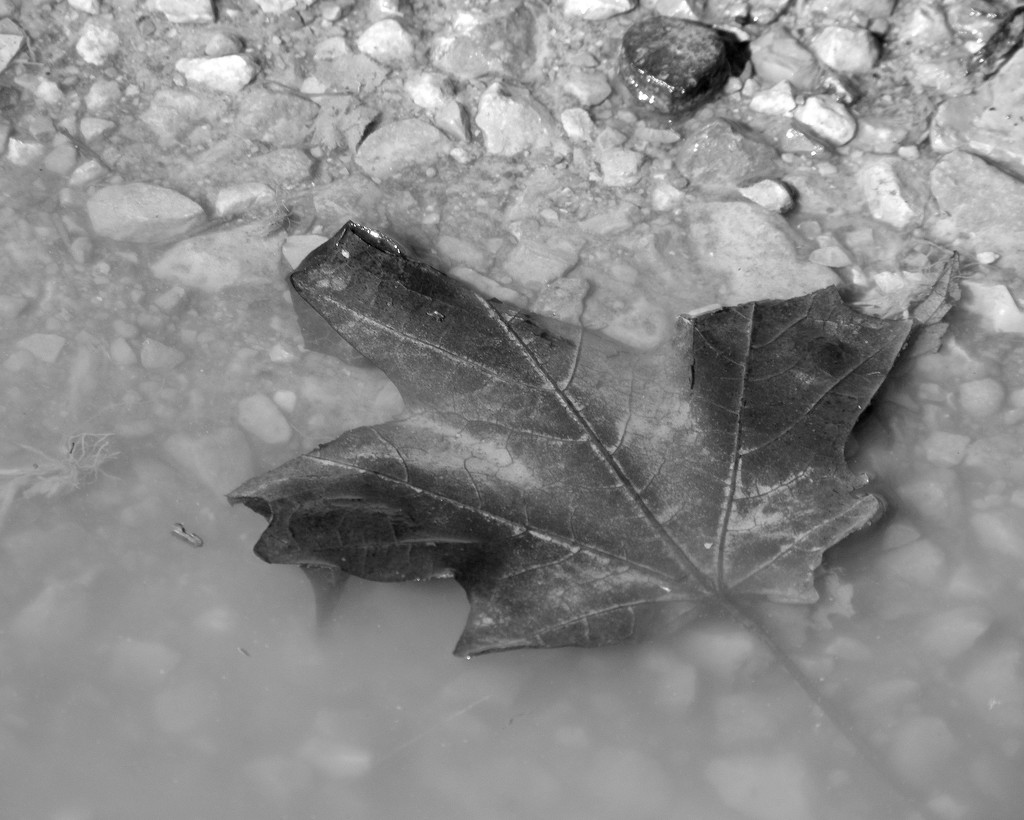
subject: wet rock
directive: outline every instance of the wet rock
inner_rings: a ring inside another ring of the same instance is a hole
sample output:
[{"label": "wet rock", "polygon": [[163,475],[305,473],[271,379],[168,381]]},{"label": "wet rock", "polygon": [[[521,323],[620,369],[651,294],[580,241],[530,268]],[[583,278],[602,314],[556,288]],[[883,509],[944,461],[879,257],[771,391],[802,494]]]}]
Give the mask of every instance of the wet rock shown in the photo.
[{"label": "wet rock", "polygon": [[318,106],[313,102],[293,94],[279,93],[260,88],[250,88],[242,92],[234,124],[235,131],[238,135],[277,147],[303,145],[308,141],[314,119],[319,111]]},{"label": "wet rock", "polygon": [[60,176],[67,176],[72,172],[77,162],[77,151],[74,146],[68,143],[61,143],[55,145],[43,158],[42,167],[48,172]]},{"label": "wet rock", "polygon": [[671,211],[681,206],[685,198],[684,192],[664,179],[653,183],[651,190],[651,207],[656,211],[662,212]]},{"label": "wet rock", "polygon": [[480,97],[475,122],[483,133],[485,147],[488,153],[506,156],[512,156],[524,151],[536,151],[556,147],[557,137],[557,125],[549,112],[524,89],[495,82],[490,85]]},{"label": "wet rock", "polygon": [[114,121],[102,118],[92,117],[83,117],[79,123],[79,132],[84,140],[88,143],[93,143],[112,131],[117,127]]},{"label": "wet rock", "polygon": [[120,40],[111,23],[104,20],[89,20],[84,25],[75,46],[75,50],[81,59],[90,65],[97,66],[105,65],[120,49]]},{"label": "wet rock", "polygon": [[564,12],[567,17],[579,17],[586,20],[602,20],[631,11],[637,5],[637,0],[564,0]]},{"label": "wet rock", "polygon": [[879,47],[876,39],[868,30],[859,27],[827,26],[814,35],[810,42],[810,48],[820,61],[831,68],[844,73],[855,74],[868,72],[875,66],[879,57]]},{"label": "wet rock", "polygon": [[971,253],[988,251],[1000,254],[1002,262],[1012,269],[1024,269],[1024,184],[988,164],[976,156],[960,151],[956,151],[943,157],[933,168],[930,177],[931,191],[939,207],[945,213],[928,223],[929,234],[936,242],[947,243]]},{"label": "wet rock", "polygon": [[788,213],[796,205],[789,187],[781,181],[770,179],[766,179],[747,185],[741,186],[737,189],[743,196],[767,210],[782,214]]},{"label": "wet rock", "polygon": [[204,435],[190,435],[179,433],[171,436],[166,440],[164,447],[169,456],[191,475],[218,494],[225,494],[251,476],[254,468],[251,450],[244,434],[235,427],[225,427]]},{"label": "wet rock", "polygon": [[871,214],[874,218],[901,229],[921,222],[923,215],[923,192],[913,190],[902,173],[907,165],[896,160],[880,159],[864,165],[857,171],[857,178]]},{"label": "wet rock", "polygon": [[148,370],[171,370],[184,362],[187,357],[184,353],[177,349],[152,338],[147,338],[141,343],[139,356],[142,366]]},{"label": "wet rock", "polygon": [[684,114],[701,105],[721,90],[729,76],[729,67],[724,40],[715,29],[696,22],[654,16],[634,25],[624,34],[620,59],[620,71],[625,82],[638,100],[664,114]]},{"label": "wet rock", "polygon": [[98,0],[68,0],[68,5],[72,8],[85,14],[95,15],[99,13],[100,7]]},{"label": "wet rock", "polygon": [[293,431],[289,422],[276,404],[267,396],[261,393],[257,393],[245,397],[238,402],[237,411],[237,418],[239,426],[251,435],[265,443],[273,445],[286,443],[290,440]]},{"label": "wet rock", "polygon": [[450,141],[447,136],[434,126],[420,119],[406,119],[387,123],[371,133],[360,145],[355,160],[357,165],[370,176],[381,179],[390,177],[408,167],[423,164],[431,164],[441,157],[446,156],[450,148]]},{"label": "wet rock", "polygon": [[718,291],[721,303],[736,303],[768,298],[780,299],[798,296],[839,282],[837,275],[827,267],[804,261],[797,251],[801,239],[781,215],[769,212],[751,202],[729,202],[691,203],[684,211],[689,223],[687,235],[693,257],[704,272],[721,282]]},{"label": "wet rock", "polygon": [[160,89],[153,97],[147,110],[142,113],[140,120],[152,130],[161,147],[169,148],[177,144],[180,137],[186,133],[198,122],[204,119],[213,119],[214,110],[197,95],[191,92],[168,89]]},{"label": "wet rock", "polygon": [[[326,91],[363,94],[369,93],[380,86],[387,75],[387,69],[365,54],[355,54],[351,53],[345,40],[339,36],[323,40],[314,51],[314,70],[312,75],[303,82],[302,88],[304,92],[322,93]],[[311,81],[316,83],[316,88],[308,88]]]},{"label": "wet rock", "polygon": [[438,109],[448,102],[454,99],[454,93],[450,82],[441,74],[430,72],[423,72],[409,77],[404,86],[406,92],[414,104],[429,111],[433,111]]},{"label": "wet rock", "polygon": [[718,794],[723,805],[751,820],[813,820],[814,816],[809,805],[810,778],[805,766],[796,756],[786,754],[764,755],[742,754],[725,757],[715,757],[704,767],[704,775]]},{"label": "wet rock", "polygon": [[791,116],[796,106],[796,101],[793,94],[793,89],[788,81],[781,81],[766,89],[760,90],[752,96],[749,103],[751,110],[759,113],[786,117]]},{"label": "wet rock", "polygon": [[158,279],[171,281],[183,286],[210,292],[215,292],[237,285],[272,282],[277,275],[277,262],[284,239],[284,232],[268,233],[267,224],[259,222],[231,230],[216,231],[181,241],[170,248],[151,266],[151,272]]},{"label": "wet rock", "polygon": [[490,75],[513,77],[521,76],[534,61],[536,55],[535,30],[542,23],[528,3],[492,4],[486,12],[474,10],[460,11],[446,29],[435,38],[431,46],[431,61],[437,68],[458,79],[469,80]]},{"label": "wet rock", "polygon": [[785,81],[800,90],[807,91],[815,89],[820,82],[821,70],[815,56],[782,27],[773,27],[750,43],[750,59],[757,77],[767,84],[774,84]]},{"label": "wet rock", "polygon": [[249,58],[235,54],[219,57],[181,58],[175,64],[175,70],[184,76],[189,85],[221,93],[236,94],[252,81],[256,74],[256,67]]},{"label": "wet rock", "polygon": [[29,352],[39,361],[50,364],[56,361],[66,344],[66,339],[62,336],[56,334],[42,333],[35,333],[17,340],[16,348]]},{"label": "wet rock", "polygon": [[219,218],[230,218],[243,215],[251,209],[257,209],[271,204],[276,201],[276,196],[272,188],[263,183],[251,182],[226,187],[217,191],[213,200],[213,207],[214,215]]},{"label": "wet rock", "polygon": [[1019,114],[1024,106],[1024,50],[1019,50],[995,76],[981,85],[975,93],[947,100],[939,105],[932,122],[930,141],[934,150],[944,153],[959,149],[981,156],[1006,168],[1017,176],[1024,177],[1024,121]]},{"label": "wet rock", "polygon": [[909,136],[909,129],[905,124],[886,117],[868,115],[858,118],[857,134],[848,146],[871,153],[884,154],[895,153]]},{"label": "wet rock", "polygon": [[822,96],[811,96],[794,110],[793,118],[806,127],[815,135],[835,146],[841,146],[850,142],[856,134],[857,125],[856,121],[843,104],[831,98]]},{"label": "wet rock", "polygon": [[360,34],[357,40],[357,47],[359,51],[379,62],[389,65],[400,65],[411,61],[414,57],[415,43],[412,37],[396,19],[388,18],[372,24]]},{"label": "wet rock", "polygon": [[923,456],[930,462],[937,465],[947,467],[954,467],[963,461],[971,441],[969,436],[942,431],[933,431],[922,443]]},{"label": "wet rock", "polygon": [[253,175],[257,179],[263,179],[272,184],[276,183],[285,186],[296,186],[310,179],[313,163],[309,155],[298,148],[278,148],[252,158],[245,165],[246,170],[238,172]]},{"label": "wet rock", "polygon": [[152,0],[152,6],[155,10],[164,14],[169,22],[177,24],[202,23],[209,23],[214,22],[215,18],[211,0]]},{"label": "wet rock", "polygon": [[85,96],[86,109],[93,114],[103,113],[114,106],[120,100],[122,93],[119,85],[116,81],[102,79],[94,81]]},{"label": "wet rock", "polygon": [[549,316],[564,322],[578,324],[582,315],[585,299],[590,287],[586,280],[573,278],[561,278],[546,285],[531,305],[531,310],[540,315]]},{"label": "wet rock", "polygon": [[13,21],[6,19],[0,22],[0,71],[4,70],[11,62],[23,47],[25,40],[25,35]]},{"label": "wet rock", "polygon": [[775,175],[779,165],[779,152],[748,130],[722,119],[715,119],[681,142],[674,152],[674,164],[692,183],[714,185],[734,185],[749,178],[768,177]]},{"label": "wet rock", "polygon": [[105,238],[129,242],[159,244],[173,240],[190,232],[206,221],[205,213],[197,203],[173,190],[145,183],[128,183],[100,188],[87,201],[86,209],[95,233]]},{"label": "wet rock", "polygon": [[264,14],[273,15],[281,15],[296,8],[297,4],[297,0],[255,0],[256,4]]}]

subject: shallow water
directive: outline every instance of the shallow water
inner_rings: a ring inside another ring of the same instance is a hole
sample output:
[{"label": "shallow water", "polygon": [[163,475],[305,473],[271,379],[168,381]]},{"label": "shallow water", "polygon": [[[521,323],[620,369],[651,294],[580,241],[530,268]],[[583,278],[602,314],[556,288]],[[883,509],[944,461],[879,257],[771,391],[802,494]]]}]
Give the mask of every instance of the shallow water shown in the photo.
[{"label": "shallow water", "polygon": [[[0,220],[0,808],[4,817],[92,820],[127,818],[621,818],[794,820],[932,817],[985,820],[1019,817],[1024,729],[1024,435],[1024,335],[986,331],[981,312],[958,308],[941,351],[902,363],[856,434],[850,457],[891,504],[883,521],[828,552],[818,582],[822,602],[810,607],[763,606],[773,636],[842,727],[842,732],[766,647],[736,624],[710,616],[680,634],[613,649],[524,651],[465,660],[450,655],[466,615],[464,595],[453,582],[389,585],[350,580],[335,620],[317,631],[310,588],[298,569],[263,565],[250,551],[266,522],[223,499],[239,483],[353,427],[394,418],[403,407],[394,387],[354,355],[342,361],[304,350],[276,244],[268,242],[269,273],[213,293],[152,275],[162,250],[94,240],[85,251],[74,242],[89,234],[79,202],[51,175],[4,166]],[[582,257],[566,278],[590,283],[583,323],[640,347],[663,340],[673,315],[720,300],[724,288],[679,237],[690,226],[686,212],[650,208],[649,189],[603,187],[570,163],[523,165],[479,153],[467,166],[448,161],[376,187],[355,170],[325,164],[339,179],[287,195],[302,230],[331,232],[348,216],[392,233],[429,262],[470,279],[478,256],[477,284],[532,305],[541,285],[502,267],[517,239],[539,237],[541,252],[588,224]],[[821,232],[860,237],[881,260],[897,257],[908,237],[834,205],[857,165],[854,157],[788,156],[804,200],[794,217],[801,260]],[[124,150],[159,177],[157,150],[141,141]],[[636,115],[602,109],[601,123],[629,131]],[[645,154],[663,178],[679,178],[658,147]],[[986,282],[1013,276],[997,266],[981,270]],[[202,539],[200,548],[174,533],[178,526]],[[287,421],[282,435],[267,420],[275,411]]]}]

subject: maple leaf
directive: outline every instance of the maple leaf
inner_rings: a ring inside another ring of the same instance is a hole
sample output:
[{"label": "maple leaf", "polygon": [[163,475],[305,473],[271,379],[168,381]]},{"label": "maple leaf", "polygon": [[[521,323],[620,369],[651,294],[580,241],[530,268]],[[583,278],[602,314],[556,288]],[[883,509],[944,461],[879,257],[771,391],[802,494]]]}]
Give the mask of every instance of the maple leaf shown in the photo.
[{"label": "maple leaf", "polygon": [[[267,562],[303,565],[315,581],[354,575],[380,582],[452,577],[466,590],[471,611],[455,651],[462,656],[518,647],[591,646],[630,640],[652,623],[691,616],[709,605],[750,597],[797,604],[815,601],[813,573],[826,549],[875,518],[883,505],[845,465],[844,443],[902,348],[913,322],[865,316],[847,307],[831,287],[796,299],[750,303],[678,320],[672,341],[654,352],[634,352],[583,329],[542,320],[485,297],[404,254],[387,237],[351,222],[307,258],[291,279],[296,292],[340,336],[385,372],[402,393],[410,412],[401,420],[356,429],[239,487],[229,497],[269,519],[255,552]],[[331,346],[318,319],[321,345]]]}]

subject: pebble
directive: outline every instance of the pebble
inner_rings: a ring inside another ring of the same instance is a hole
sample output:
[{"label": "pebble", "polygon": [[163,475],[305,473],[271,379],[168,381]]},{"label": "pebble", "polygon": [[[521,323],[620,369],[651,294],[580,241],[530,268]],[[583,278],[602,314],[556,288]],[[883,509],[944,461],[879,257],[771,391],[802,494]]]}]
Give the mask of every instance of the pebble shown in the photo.
[{"label": "pebble", "polygon": [[45,333],[35,333],[17,340],[16,347],[30,353],[39,361],[50,364],[55,362],[66,344],[66,339],[60,335]]},{"label": "pebble", "polygon": [[745,754],[715,757],[704,767],[704,775],[716,791],[723,805],[750,820],[815,820],[808,799],[810,780],[806,767],[800,759],[793,755],[784,753],[767,755]]},{"label": "pebble", "polygon": [[77,151],[72,144],[60,144],[52,148],[43,159],[43,168],[50,173],[63,177],[71,174],[77,164]]},{"label": "pebble", "polygon": [[931,463],[952,468],[963,461],[971,441],[969,436],[937,430],[930,433],[921,444],[924,457]]},{"label": "pebble", "polygon": [[109,345],[109,354],[112,362],[119,366],[124,367],[136,364],[138,359],[133,349],[126,339],[119,337],[111,341]]},{"label": "pebble", "polygon": [[372,24],[361,33],[356,44],[359,51],[377,61],[389,65],[401,65],[409,62],[414,58],[415,46],[413,38],[396,19],[388,18]]},{"label": "pebble", "polygon": [[264,14],[279,16],[296,8],[297,4],[297,0],[255,0],[257,5]]},{"label": "pebble", "polygon": [[260,182],[249,182],[230,186],[219,189],[213,197],[213,213],[216,218],[230,218],[243,215],[248,211],[266,206],[276,202],[276,194],[270,186]]},{"label": "pebble", "polygon": [[443,75],[432,72],[423,72],[413,75],[406,81],[404,87],[406,92],[415,105],[430,111],[438,109],[454,98],[450,82]]},{"label": "pebble", "polygon": [[233,286],[271,282],[277,275],[277,266],[285,236],[283,232],[269,233],[265,224],[259,222],[232,229],[205,233],[176,243],[151,265],[151,272],[156,278],[173,282],[183,287],[196,289],[209,293],[217,292]]},{"label": "pebble", "polygon": [[651,189],[651,205],[654,210],[662,212],[671,211],[681,206],[685,198],[684,192],[664,179],[655,183]]},{"label": "pebble", "polygon": [[20,167],[37,166],[47,152],[47,145],[39,142],[9,137],[7,144],[6,157],[11,164]]},{"label": "pebble", "polygon": [[146,183],[126,183],[99,188],[87,201],[86,208],[95,233],[105,238],[129,242],[159,244],[179,238],[205,223],[206,216],[201,206],[176,191]]},{"label": "pebble", "polygon": [[644,157],[638,152],[623,148],[612,148],[599,153],[596,158],[601,171],[603,184],[610,187],[629,187],[634,185],[640,180],[640,167]]},{"label": "pebble", "polygon": [[821,62],[837,71],[849,74],[866,73],[874,67],[879,57],[879,48],[877,40],[869,31],[863,28],[830,25],[823,28],[811,38],[810,48]]},{"label": "pebble", "polygon": [[531,310],[537,314],[551,317],[567,323],[578,324],[583,313],[584,301],[590,288],[589,284],[585,279],[571,278],[560,278],[546,285],[531,305]]},{"label": "pebble", "polygon": [[598,105],[609,97],[612,92],[612,88],[605,76],[599,72],[578,70],[570,70],[562,81],[562,86],[566,93],[575,98],[582,106],[587,107]]},{"label": "pebble", "polygon": [[604,20],[614,16],[626,13],[634,9],[637,4],[637,0],[564,0],[564,14],[568,17],[577,17],[591,21]]},{"label": "pebble", "polygon": [[121,99],[122,94],[119,84],[114,80],[97,79],[90,87],[85,97],[86,109],[92,114],[102,113],[113,107]]},{"label": "pebble", "polygon": [[791,116],[796,107],[796,101],[794,97],[792,84],[785,80],[776,83],[768,88],[759,91],[752,96],[749,103],[751,110],[759,113],[786,117]]},{"label": "pebble", "polygon": [[446,156],[451,146],[451,140],[435,126],[420,119],[411,118],[389,122],[374,131],[360,144],[355,159],[356,164],[369,176],[379,179],[389,178],[408,168],[419,165],[431,165],[440,158]]},{"label": "pebble", "polygon": [[147,338],[141,343],[139,356],[142,366],[148,370],[170,370],[184,362],[187,357],[183,352],[152,338]]},{"label": "pebble", "polygon": [[560,119],[563,129],[567,136],[572,142],[583,143],[593,142],[595,134],[595,125],[588,112],[582,108],[570,108],[561,112]]},{"label": "pebble", "polygon": [[169,22],[177,24],[202,23],[213,23],[215,18],[212,0],[151,0],[152,7],[157,11],[163,13]]},{"label": "pebble", "polygon": [[237,403],[237,420],[240,427],[251,435],[267,444],[275,445],[287,443],[292,436],[292,428],[287,419],[276,404],[268,397],[260,392],[245,397]]},{"label": "pebble", "polygon": [[524,89],[507,86],[495,81],[484,91],[479,100],[475,122],[483,133],[485,149],[488,153],[503,156],[513,156],[525,151],[536,151],[557,146],[556,140],[557,126],[550,113]]},{"label": "pebble", "polygon": [[637,100],[664,114],[677,115],[689,113],[707,101],[722,89],[729,76],[728,60],[723,39],[715,29],[692,21],[661,17],[652,17],[635,24],[623,36],[620,68],[623,79]]},{"label": "pebble", "polygon": [[528,289],[538,289],[559,278],[577,264],[582,242],[565,236],[550,235],[545,237],[535,236],[523,236],[509,253],[503,265],[504,271],[517,283]]},{"label": "pebble", "polygon": [[100,9],[99,0],[68,0],[68,5],[75,10],[86,14],[95,15],[99,13]]},{"label": "pebble", "polygon": [[81,119],[79,123],[79,132],[84,140],[88,143],[91,143],[111,132],[117,127],[114,121],[103,118],[89,116]]},{"label": "pebble", "polygon": [[781,215],[770,212],[750,201],[729,201],[725,202],[692,202],[685,208],[685,218],[689,220],[688,243],[697,266],[704,274],[721,283],[718,302],[733,304],[767,298],[788,298],[805,294],[823,287],[839,284],[839,279],[831,269],[805,260],[797,250],[802,241]]},{"label": "pebble", "polygon": [[244,49],[244,43],[239,37],[223,32],[214,32],[207,41],[203,51],[206,57],[221,57],[236,54],[240,54]]},{"label": "pebble", "polygon": [[835,146],[841,146],[850,142],[856,134],[857,122],[843,104],[831,98],[822,96],[811,96],[794,110],[793,118],[805,126],[822,139]]},{"label": "pebble", "polygon": [[25,44],[25,36],[23,32],[10,18],[0,21],[0,71],[4,71]]},{"label": "pebble", "polygon": [[206,486],[219,494],[225,494],[252,476],[255,470],[250,446],[244,434],[235,427],[223,427],[207,434],[192,435],[183,433],[172,434],[164,443],[165,450],[172,459]]},{"label": "pebble", "polygon": [[945,153],[959,149],[981,156],[1004,167],[1019,177],[1024,178],[1024,121],[1019,114],[1024,108],[1024,50],[1018,50],[996,75],[980,85],[974,93],[946,100],[939,105],[932,120],[930,132],[930,145],[936,152]]},{"label": "pebble", "polygon": [[74,187],[81,188],[89,186],[103,178],[108,172],[106,168],[97,160],[93,159],[88,159],[77,166],[70,176],[68,182],[69,186]]},{"label": "pebble", "polygon": [[841,248],[835,245],[828,244],[814,250],[808,256],[808,260],[813,263],[833,268],[839,268],[846,267],[852,264],[850,256]]},{"label": "pebble", "polygon": [[75,50],[81,59],[90,65],[97,66],[103,66],[120,51],[120,40],[111,23],[101,20],[88,20],[84,25],[75,46]]},{"label": "pebble", "polygon": [[911,200],[918,198],[913,196],[899,173],[900,165],[892,160],[880,159],[865,164],[857,172],[857,179],[868,206],[868,210],[874,218],[900,229],[921,223],[923,216],[923,208]]},{"label": "pebble", "polygon": [[1024,269],[1024,183],[995,168],[977,156],[961,151],[955,151],[942,157],[932,170],[930,176],[931,192],[944,215],[932,220],[927,226],[930,237],[941,244],[950,243],[966,252],[988,251],[1000,254],[1002,264],[1011,269]]},{"label": "pebble", "polygon": [[182,74],[189,85],[212,91],[229,94],[237,94],[255,78],[256,68],[253,62],[243,55],[232,54],[220,57],[181,58],[175,64],[175,70]]},{"label": "pebble", "polygon": [[746,198],[766,209],[781,214],[787,213],[793,209],[795,202],[790,189],[785,183],[772,179],[766,179],[747,185],[741,186],[737,189]]},{"label": "pebble", "polygon": [[674,162],[679,171],[692,183],[716,186],[741,184],[752,180],[775,177],[779,169],[779,152],[771,145],[725,119],[717,118],[692,133],[679,144],[673,155]]},{"label": "pebble", "polygon": [[750,59],[756,76],[766,84],[772,85],[785,81],[801,91],[810,91],[817,87],[822,72],[814,55],[783,28],[775,26],[750,43]]},{"label": "pebble", "polygon": [[996,414],[1002,407],[1005,400],[1005,390],[1000,382],[992,378],[984,378],[962,383],[958,389],[958,402],[961,409],[969,418],[976,420],[985,420]]}]

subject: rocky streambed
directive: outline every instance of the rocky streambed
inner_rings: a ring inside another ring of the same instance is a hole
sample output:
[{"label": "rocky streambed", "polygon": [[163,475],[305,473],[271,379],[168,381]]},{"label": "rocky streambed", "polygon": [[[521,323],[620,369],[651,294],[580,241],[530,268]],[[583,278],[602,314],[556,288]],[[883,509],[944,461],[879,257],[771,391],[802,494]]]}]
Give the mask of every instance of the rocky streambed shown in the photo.
[{"label": "rocky streambed", "polygon": [[[1007,818],[1018,816],[1024,719],[1024,467],[1024,282],[1024,56],[1011,48],[1019,22],[1006,2],[921,0],[569,0],[553,2],[223,0],[0,0],[0,705],[0,805],[9,816],[60,818],[318,816],[828,818],[884,817]],[[415,255],[486,294],[645,350],[666,340],[674,316],[717,304],[794,296],[833,283],[865,311],[893,317],[927,294],[954,252],[966,277],[942,347],[905,364],[859,431],[850,455],[892,501],[886,520],[829,553],[820,576],[821,603],[774,613],[795,658],[850,714],[887,768],[919,795],[918,816],[893,799],[755,640],[730,623],[707,622],[684,638],[600,652],[530,652],[458,662],[447,654],[466,614],[458,587],[352,584],[338,623],[317,636],[304,579],[265,567],[248,552],[264,522],[222,497],[245,479],[356,426],[394,419],[404,408],[396,389],[352,350],[333,358],[305,349],[287,289],[287,272],[350,218],[392,235]],[[630,30],[671,31],[683,20],[713,25],[734,51],[729,67],[694,104],[656,106],[636,97],[650,77],[623,70],[622,41]]]}]

